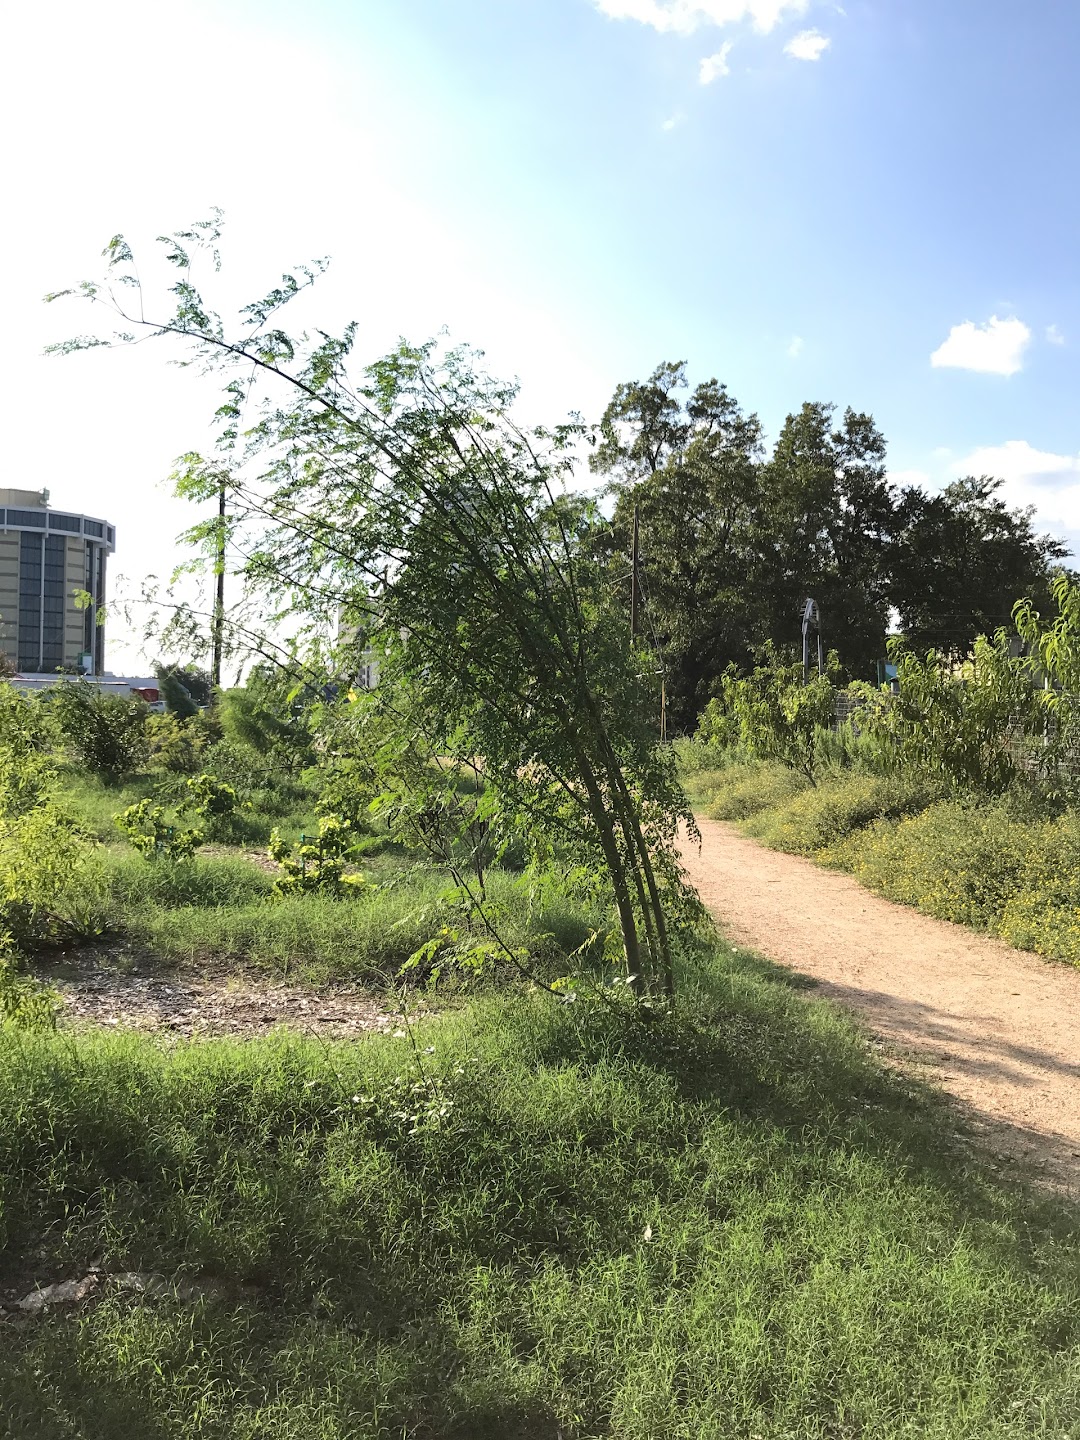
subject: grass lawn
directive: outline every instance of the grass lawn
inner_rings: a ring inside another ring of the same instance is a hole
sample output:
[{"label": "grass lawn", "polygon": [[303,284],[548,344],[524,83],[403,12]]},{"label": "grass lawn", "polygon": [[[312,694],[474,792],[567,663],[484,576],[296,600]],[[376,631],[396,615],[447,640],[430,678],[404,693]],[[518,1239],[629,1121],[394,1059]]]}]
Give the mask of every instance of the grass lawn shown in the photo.
[{"label": "grass lawn", "polygon": [[684,1018],[645,1026],[590,1007],[521,994],[482,997],[405,1037],[326,1045],[291,1038],[162,1046],[130,1035],[0,1033],[0,1284],[22,1287],[85,1275],[89,1266],[165,1277],[141,1290],[110,1281],[84,1307],[0,1323],[0,1408],[4,1434],[34,1440],[163,1437],[574,1440],[864,1440],[1080,1437],[1080,1257],[1074,1213],[1003,1183],[957,1140],[939,1104],[878,1065],[855,1030],[784,977],[718,945],[704,950],[683,982]]}]

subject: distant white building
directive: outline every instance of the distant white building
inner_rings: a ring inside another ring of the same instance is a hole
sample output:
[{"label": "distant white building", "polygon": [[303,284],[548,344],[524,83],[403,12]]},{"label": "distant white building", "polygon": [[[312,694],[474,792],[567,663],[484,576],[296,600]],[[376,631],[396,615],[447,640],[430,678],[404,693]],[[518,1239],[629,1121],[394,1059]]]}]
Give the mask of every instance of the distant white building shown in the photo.
[{"label": "distant white building", "polygon": [[9,682],[13,688],[28,693],[39,692],[66,683],[87,683],[100,690],[127,698],[135,697],[142,700],[155,712],[164,712],[165,706],[156,677],[123,677],[110,674],[79,676],[54,673],[42,674],[17,673]]}]

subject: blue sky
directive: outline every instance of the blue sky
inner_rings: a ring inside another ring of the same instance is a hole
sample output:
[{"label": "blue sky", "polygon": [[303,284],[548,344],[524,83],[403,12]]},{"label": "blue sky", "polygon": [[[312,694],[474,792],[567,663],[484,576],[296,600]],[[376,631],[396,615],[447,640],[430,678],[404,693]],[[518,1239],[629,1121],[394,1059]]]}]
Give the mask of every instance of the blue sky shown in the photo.
[{"label": "blue sky", "polygon": [[225,294],[243,298],[307,255],[334,257],[316,312],[331,326],[355,314],[372,358],[402,333],[420,339],[441,327],[486,349],[493,369],[522,378],[524,410],[550,420],[572,408],[596,417],[617,381],[644,375],[661,359],[688,359],[693,377],[717,376],[775,432],[787,411],[812,398],[872,411],[889,440],[891,469],[933,488],[968,470],[1003,474],[1013,503],[1036,503],[1042,523],[1080,544],[1080,295],[1076,276],[1080,110],[1074,79],[1080,9],[1062,0],[1021,7],[994,0],[817,3],[813,0],[303,0],[179,0],[168,6],[42,0],[6,20],[2,123],[14,154],[6,182],[16,221],[5,231],[7,484],[50,485],[56,502],[106,514],[118,524],[117,568],[132,577],[170,567],[173,535],[189,517],[156,486],[177,451],[202,442],[206,392],[150,352],[42,360],[42,346],[88,318],[40,306],[40,294],[91,271],[104,239],[122,229],[138,243],[220,204],[229,217]]}]

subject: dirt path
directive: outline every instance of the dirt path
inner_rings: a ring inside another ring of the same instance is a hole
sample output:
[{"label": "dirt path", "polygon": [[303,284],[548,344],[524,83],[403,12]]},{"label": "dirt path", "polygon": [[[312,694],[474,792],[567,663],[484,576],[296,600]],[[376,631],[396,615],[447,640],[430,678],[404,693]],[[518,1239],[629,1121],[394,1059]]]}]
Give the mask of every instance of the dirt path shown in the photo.
[{"label": "dirt path", "polygon": [[932,1068],[930,1075],[960,1101],[969,1119],[997,1149],[1035,1164],[1057,1185],[1080,1195],[1080,970],[1050,963],[1002,943],[874,896],[850,877],[757,845],[731,826],[699,817],[703,848],[683,847],[688,874],[730,939],[819,981],[821,993],[857,1013],[887,1045]]}]

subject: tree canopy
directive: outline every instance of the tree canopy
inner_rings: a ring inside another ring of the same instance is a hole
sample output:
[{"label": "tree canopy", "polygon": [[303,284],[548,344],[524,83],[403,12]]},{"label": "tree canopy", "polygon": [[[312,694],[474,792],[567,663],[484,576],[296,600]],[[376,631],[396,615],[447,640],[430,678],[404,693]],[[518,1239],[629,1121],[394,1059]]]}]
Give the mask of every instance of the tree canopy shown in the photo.
[{"label": "tree canopy", "polygon": [[731,663],[747,673],[767,645],[788,653],[800,645],[800,618],[807,596],[818,600],[826,639],[846,678],[874,680],[894,611],[908,645],[959,657],[969,654],[976,638],[1008,623],[1014,602],[1025,595],[1042,604],[1066,550],[1057,540],[1035,532],[1030,511],[1010,509],[1000,496],[1000,480],[962,478],[937,494],[891,484],[886,472],[886,442],[871,415],[815,401],[788,415],[769,454],[758,418],[744,412],[724,385],[712,378],[689,390],[686,364],[664,362],[644,381],[619,384],[599,424],[591,468],[606,479],[614,504],[609,527],[597,547],[625,596],[634,512],[638,517],[638,571],[645,615],[642,628],[665,670],[673,725],[689,728]]}]

